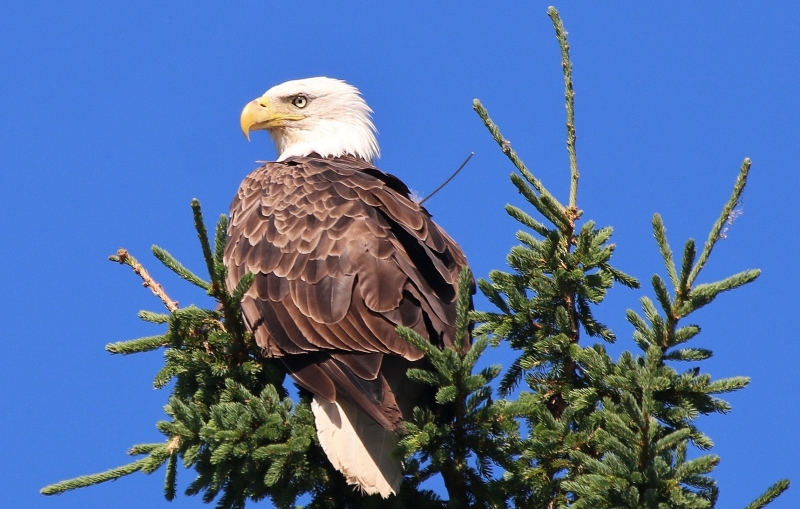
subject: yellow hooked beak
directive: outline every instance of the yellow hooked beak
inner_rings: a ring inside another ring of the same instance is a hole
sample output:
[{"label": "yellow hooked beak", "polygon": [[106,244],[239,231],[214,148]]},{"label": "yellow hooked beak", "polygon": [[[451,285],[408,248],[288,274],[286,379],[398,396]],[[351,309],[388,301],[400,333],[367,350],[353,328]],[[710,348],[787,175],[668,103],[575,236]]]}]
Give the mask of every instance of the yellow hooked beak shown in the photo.
[{"label": "yellow hooked beak", "polygon": [[243,133],[247,140],[250,140],[249,135],[250,131],[261,130],[266,130],[287,125],[287,121],[302,120],[305,116],[283,111],[285,107],[282,103],[275,104],[269,97],[261,97],[246,104],[241,113],[240,120],[240,125]]}]

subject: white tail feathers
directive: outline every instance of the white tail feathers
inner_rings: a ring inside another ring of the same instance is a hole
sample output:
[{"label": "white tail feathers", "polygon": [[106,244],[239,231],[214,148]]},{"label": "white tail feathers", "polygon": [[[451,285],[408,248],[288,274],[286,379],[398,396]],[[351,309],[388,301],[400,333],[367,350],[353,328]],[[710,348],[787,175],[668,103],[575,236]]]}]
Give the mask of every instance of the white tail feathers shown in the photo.
[{"label": "white tail feathers", "polygon": [[385,429],[366,414],[346,402],[329,402],[315,396],[311,404],[320,444],[333,466],[345,476],[348,484],[358,485],[366,494],[379,494],[384,498],[396,493],[402,481],[402,462],[390,455],[398,444],[397,436],[392,432]]}]

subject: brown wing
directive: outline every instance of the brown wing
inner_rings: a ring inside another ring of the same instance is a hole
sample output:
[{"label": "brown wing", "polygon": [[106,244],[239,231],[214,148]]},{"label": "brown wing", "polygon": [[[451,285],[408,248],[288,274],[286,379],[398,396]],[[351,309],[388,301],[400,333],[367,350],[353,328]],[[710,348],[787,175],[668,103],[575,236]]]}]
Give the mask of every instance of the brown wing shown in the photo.
[{"label": "brown wing", "polygon": [[396,325],[408,326],[438,346],[453,345],[455,332],[455,297],[458,274],[467,262],[459,246],[433,222],[423,207],[409,199],[408,188],[397,178],[381,172],[365,162],[351,157],[331,159],[308,157],[267,164],[246,177],[233,201],[225,256],[229,289],[247,272],[255,273],[255,282],[241,302],[246,320],[265,356],[280,357],[295,380],[311,392],[332,402],[341,395],[359,406],[388,429],[394,429],[401,418],[392,385],[402,383],[406,376],[389,376],[387,354],[415,362],[424,356],[395,333]]}]

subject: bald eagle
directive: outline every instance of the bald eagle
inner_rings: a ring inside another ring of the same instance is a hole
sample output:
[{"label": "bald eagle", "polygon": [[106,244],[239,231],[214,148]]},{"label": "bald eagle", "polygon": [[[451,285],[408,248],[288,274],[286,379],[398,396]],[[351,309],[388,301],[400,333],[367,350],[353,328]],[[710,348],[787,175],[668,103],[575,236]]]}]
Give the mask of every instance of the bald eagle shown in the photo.
[{"label": "bald eagle", "polygon": [[405,377],[407,369],[423,362],[423,354],[397,335],[396,326],[407,326],[440,347],[454,345],[457,275],[468,264],[461,249],[410,196],[409,188],[396,177],[378,170],[371,162],[380,155],[370,109],[356,88],[336,78],[317,77],[281,83],[246,105],[241,114],[241,128],[248,141],[251,130],[268,130],[279,157],[247,175],[232,202],[225,259],[230,290],[249,271],[256,277],[241,303],[245,320],[263,354],[280,360],[296,383],[313,394],[312,409],[321,446],[335,468],[366,493],[387,496],[398,491],[402,478],[402,462],[390,455],[397,444],[397,432],[414,407],[431,400],[429,391]]}]

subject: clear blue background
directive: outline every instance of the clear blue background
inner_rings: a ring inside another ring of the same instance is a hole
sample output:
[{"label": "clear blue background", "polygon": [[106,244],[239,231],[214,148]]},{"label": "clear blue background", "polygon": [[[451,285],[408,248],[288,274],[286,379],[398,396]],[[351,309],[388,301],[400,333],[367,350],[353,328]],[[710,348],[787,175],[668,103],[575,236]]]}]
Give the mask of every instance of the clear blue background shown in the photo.
[{"label": "clear blue background", "polygon": [[[204,295],[159,266],[149,253],[151,243],[164,247],[201,274],[203,267],[191,222],[190,199],[199,197],[210,222],[225,211],[241,179],[261,160],[275,157],[264,132],[247,145],[237,126],[241,106],[275,84],[294,78],[323,75],[342,78],[359,87],[374,110],[383,154],[377,165],[399,176],[422,195],[431,191],[473,150],[476,155],[462,175],[428,204],[437,221],[462,245],[477,275],[502,267],[517,226],[502,210],[507,202],[522,204],[507,178],[512,169],[471,109],[472,98],[479,97],[528,166],[564,201],[568,187],[562,80],[557,43],[543,2],[227,2],[29,2],[6,0],[0,5],[0,191],[3,348],[0,354],[0,508],[201,507],[201,500],[181,495],[171,506],[162,497],[163,473],[141,475],[47,499],[37,490],[55,481],[124,464],[129,445],[162,440],[155,428],[168,394],[151,388],[160,353],[115,358],[103,350],[105,343],[159,333],[161,328],[138,321],[137,310],[161,308],[130,270],[105,261],[120,245],[130,249],[181,304],[209,304]],[[723,296],[694,318],[704,329],[696,345],[714,349],[716,357],[702,366],[715,376],[752,375],[752,386],[730,397],[732,414],[700,418],[699,424],[714,440],[722,462],[715,474],[722,489],[719,508],[742,508],[780,477],[798,479],[797,315],[797,215],[799,150],[800,4],[793,2],[728,2],[566,2],[558,7],[570,33],[576,91],[578,145],[581,174],[579,204],[588,217],[615,228],[616,265],[647,283],[654,272],[664,273],[650,227],[651,214],[662,212],[675,250],[690,236],[702,242],[729,193],[743,157],[754,160],[743,211],[699,278],[706,283],[748,268],[764,269],[757,283]],[[597,313],[620,337],[614,352],[633,347],[624,314],[644,293],[617,287]],[[793,488],[773,505],[777,508],[800,507],[800,489]],[[496,349],[489,360],[509,364],[510,356]],[[181,470],[178,482],[185,488],[193,473]]]}]

